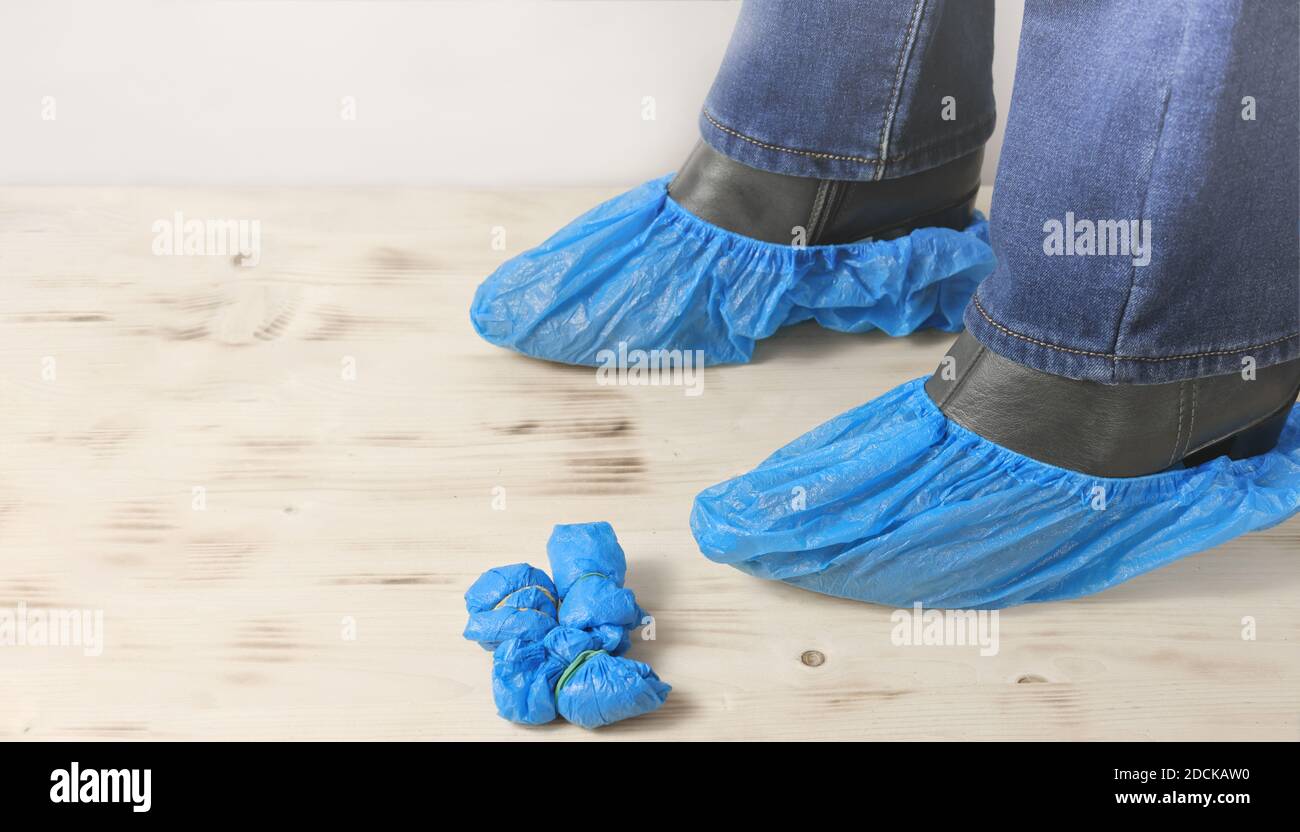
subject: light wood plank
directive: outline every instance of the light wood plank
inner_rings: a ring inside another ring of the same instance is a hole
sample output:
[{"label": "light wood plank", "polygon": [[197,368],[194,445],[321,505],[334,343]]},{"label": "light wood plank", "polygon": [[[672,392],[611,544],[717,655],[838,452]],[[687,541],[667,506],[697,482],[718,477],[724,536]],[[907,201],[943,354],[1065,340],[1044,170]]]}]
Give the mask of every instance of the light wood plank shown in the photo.
[{"label": "light wood plank", "polygon": [[[1004,611],[999,655],[982,659],[974,647],[910,648],[890,644],[890,610],[836,600],[753,579],[698,555],[686,523],[694,493],[750,466],[802,431],[935,366],[950,337],[843,336],[800,325],[760,345],[755,364],[706,371],[704,395],[688,398],[680,388],[602,388],[591,370],[553,366],[499,351],[476,338],[466,316],[471,295],[484,274],[610,192],[590,190],[491,192],[418,189],[60,189],[0,188],[0,307],[5,329],[0,378],[6,424],[0,436],[0,604],[103,609],[107,647],[98,658],[70,649],[0,647],[0,738],[511,738],[515,739],[818,738],[1296,739],[1300,576],[1296,522],[1225,545],[1091,599]],[[591,734],[567,725],[522,730],[494,716],[487,654],[461,639],[463,590],[484,568],[525,559],[542,566],[552,523],[611,520],[630,557],[630,584],[657,619],[657,639],[634,648],[675,690],[661,712]],[[244,269],[227,257],[154,257],[151,223],[180,209],[187,217],[259,219],[264,243],[260,264]],[[1243,615],[1258,621],[1258,640],[1241,639]],[[192,487],[206,488],[206,511],[192,510]],[[506,251],[491,248],[493,226],[506,229]],[[804,666],[804,650],[823,651],[824,665]],[[45,357],[57,360],[57,380],[42,379]],[[345,617],[356,619],[357,640],[341,637]],[[506,510],[492,509],[493,488],[505,488]],[[355,359],[356,380],[341,377],[345,358]]]}]

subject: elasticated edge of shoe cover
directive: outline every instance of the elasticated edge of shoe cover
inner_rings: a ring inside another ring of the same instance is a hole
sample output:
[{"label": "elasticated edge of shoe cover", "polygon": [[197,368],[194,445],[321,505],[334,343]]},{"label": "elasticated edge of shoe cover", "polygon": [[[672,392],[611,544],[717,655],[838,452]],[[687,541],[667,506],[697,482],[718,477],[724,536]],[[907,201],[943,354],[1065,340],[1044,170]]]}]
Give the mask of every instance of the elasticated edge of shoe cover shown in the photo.
[{"label": "elasticated edge of shoe cover", "polygon": [[505,262],[478,288],[470,310],[473,327],[486,341],[532,356],[564,363],[595,366],[602,363],[601,350],[702,350],[705,364],[748,362],[756,342],[789,325],[813,318],[826,328],[852,333],[878,329],[897,337],[924,328],[959,331],[966,302],[994,264],[985,220],[979,214],[965,231],[925,227],[899,239],[838,245],[797,247],[757,241],[719,228],[685,211],[667,195],[671,176],[664,176],[603,203],[570,223],[541,245]]},{"label": "elasticated edge of shoe cover", "polygon": [[918,602],[931,607],[977,609],[1072,598],[1094,593],[1237,536],[1282,522],[1300,510],[1300,408],[1293,410],[1277,446],[1268,453],[1242,460],[1220,457],[1198,466],[1134,478],[1094,477],[1044,464],[989,442],[946,418],[925,393],[919,378],[816,428],[772,455],[751,472],[709,488],[696,497],[691,517],[692,532],[705,556],[763,578],[776,579],[825,594],[900,607]]}]

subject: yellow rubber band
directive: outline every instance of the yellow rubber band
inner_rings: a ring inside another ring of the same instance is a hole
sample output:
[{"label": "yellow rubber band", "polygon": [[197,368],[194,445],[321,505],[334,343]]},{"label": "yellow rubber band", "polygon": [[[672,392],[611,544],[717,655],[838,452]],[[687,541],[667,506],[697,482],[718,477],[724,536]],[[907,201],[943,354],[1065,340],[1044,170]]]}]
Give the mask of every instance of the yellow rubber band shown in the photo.
[{"label": "yellow rubber band", "polygon": [[[507,594],[493,609],[498,609],[504,606],[513,595],[528,589],[536,589],[543,593],[551,602],[552,604],[556,604],[556,598],[550,591],[539,585],[531,585],[522,587]],[[528,608],[519,608],[523,610]]]}]

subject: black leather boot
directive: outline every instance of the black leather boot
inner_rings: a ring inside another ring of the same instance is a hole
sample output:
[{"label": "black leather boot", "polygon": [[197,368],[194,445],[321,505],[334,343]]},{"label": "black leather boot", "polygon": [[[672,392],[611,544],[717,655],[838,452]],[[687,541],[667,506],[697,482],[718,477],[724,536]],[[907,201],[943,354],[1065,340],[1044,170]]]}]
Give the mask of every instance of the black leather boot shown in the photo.
[{"label": "black leather boot", "polygon": [[726,157],[701,140],[669,186],[669,195],[688,212],[724,229],[758,240],[789,245],[796,241],[796,228],[803,229],[802,242],[806,245],[840,244],[870,239],[893,239],[922,227],[946,227],[960,230],[968,227],[980,181],[983,149],[935,168],[901,178],[861,182],[798,177],[773,173],[747,166]]},{"label": "black leather boot", "polygon": [[1131,477],[1200,464],[1222,454],[1237,460],[1273,449],[1300,390],[1300,359],[1258,369],[1251,380],[1238,373],[1152,385],[1106,385],[1051,375],[1007,360],[984,347],[971,335],[963,331],[925,387],[927,394],[950,420],[1003,447],[1048,464],[1096,476]]}]

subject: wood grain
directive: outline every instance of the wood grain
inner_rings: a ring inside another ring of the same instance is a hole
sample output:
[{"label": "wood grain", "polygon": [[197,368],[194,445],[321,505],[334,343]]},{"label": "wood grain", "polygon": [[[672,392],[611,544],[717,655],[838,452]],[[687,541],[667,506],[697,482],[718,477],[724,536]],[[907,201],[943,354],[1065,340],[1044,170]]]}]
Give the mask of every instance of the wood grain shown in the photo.
[{"label": "wood grain", "polygon": [[[706,370],[703,395],[688,398],[679,387],[598,387],[593,371],[539,363],[492,348],[473,334],[466,313],[475,286],[491,269],[610,192],[589,190],[489,192],[405,189],[0,189],[0,381],[6,425],[0,436],[0,605],[103,609],[106,649],[94,658],[74,648],[0,647],[0,738],[479,738],[607,740],[629,738],[1296,739],[1300,704],[1300,566],[1296,522],[1238,540],[1090,599],[1003,611],[999,654],[982,658],[975,647],[894,647],[888,609],[826,598],[751,578],[699,556],[686,525],[692,496],[703,487],[745,470],[801,431],[935,367],[949,337],[842,336],[801,324],[760,345],[753,365]],[[560,724],[528,731],[499,720],[491,703],[488,654],[461,639],[463,590],[484,568],[525,559],[541,565],[552,523],[611,520],[630,556],[630,584],[657,620],[656,637],[633,650],[675,688],[661,712],[593,733]],[[181,210],[187,217],[258,219],[263,252],[252,269],[227,256],[154,256],[152,222]],[[1242,640],[1244,616],[1257,621],[1257,640]],[[825,654],[816,668],[799,660],[807,649]],[[492,248],[493,228],[505,229],[506,249]],[[194,487],[205,489],[206,509],[193,509]]]}]

